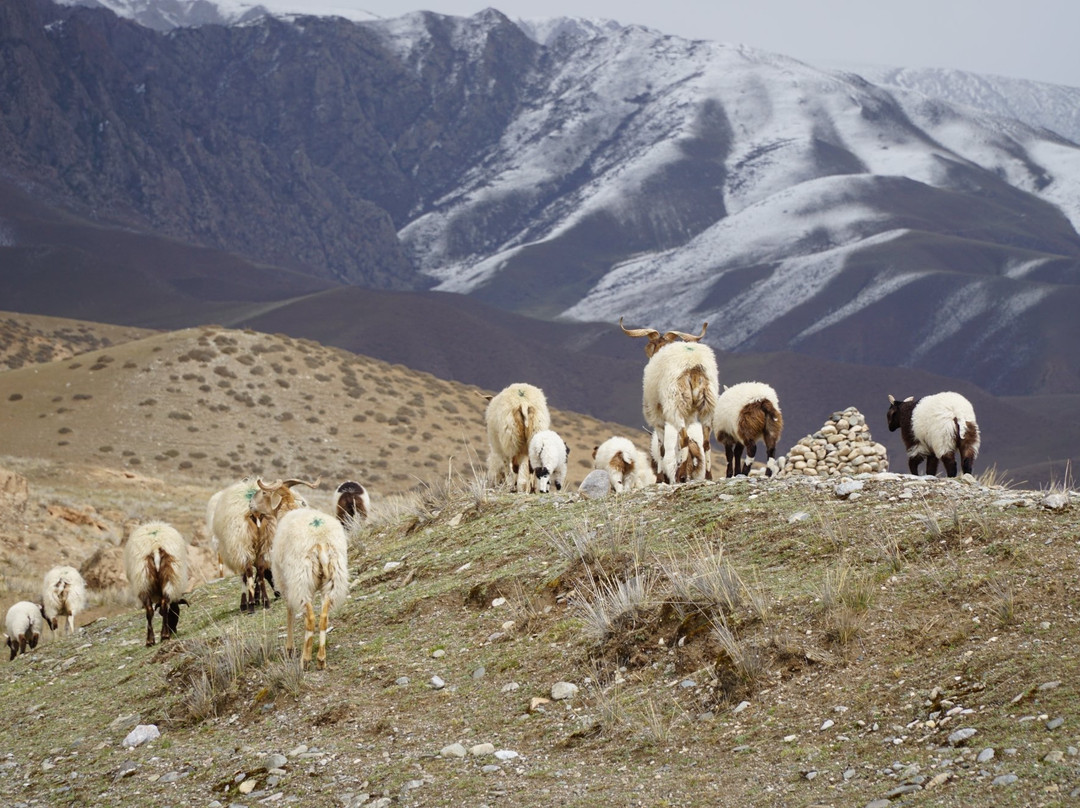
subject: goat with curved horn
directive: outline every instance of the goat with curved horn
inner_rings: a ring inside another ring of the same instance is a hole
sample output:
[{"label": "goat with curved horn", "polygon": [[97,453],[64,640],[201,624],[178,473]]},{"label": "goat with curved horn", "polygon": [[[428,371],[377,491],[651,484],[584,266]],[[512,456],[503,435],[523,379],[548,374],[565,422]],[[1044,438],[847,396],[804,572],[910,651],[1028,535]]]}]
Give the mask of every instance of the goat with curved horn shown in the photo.
[{"label": "goat with curved horn", "polygon": [[708,324],[704,323],[700,334],[695,335],[684,332],[671,330],[661,335],[656,329],[642,328],[628,329],[623,324],[623,318],[620,317],[619,326],[629,337],[648,337],[648,342],[645,347],[646,356],[650,358],[663,346],[679,340],[686,342],[698,342],[704,337]]}]

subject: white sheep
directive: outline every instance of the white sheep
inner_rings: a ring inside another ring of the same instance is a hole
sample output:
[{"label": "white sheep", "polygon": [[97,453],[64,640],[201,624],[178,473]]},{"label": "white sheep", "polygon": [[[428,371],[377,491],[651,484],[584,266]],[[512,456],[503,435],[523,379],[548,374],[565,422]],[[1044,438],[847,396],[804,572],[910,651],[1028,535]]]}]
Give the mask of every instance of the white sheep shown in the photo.
[{"label": "white sheep", "polygon": [[615,435],[593,449],[594,468],[601,469],[607,472],[611,488],[617,493],[642,488],[656,482],[656,476],[648,456],[634,445],[630,439]]},{"label": "white sheep", "polygon": [[217,540],[219,557],[229,569],[241,575],[242,583],[240,612],[254,612],[257,603],[268,609],[270,602],[266,590],[267,577],[273,589],[272,574],[270,570],[269,553],[277,516],[304,504],[303,500],[290,489],[294,485],[303,484],[313,488],[318,484],[295,479],[275,482],[267,486],[260,480],[252,481],[246,478],[213,495],[218,498],[210,520],[211,535]]},{"label": "white sheep", "polygon": [[531,437],[540,431],[550,429],[551,421],[544,393],[538,387],[525,383],[516,383],[505,388],[490,399],[484,415],[489,442],[489,453],[487,461],[487,481],[489,485],[499,485],[506,479],[512,480],[513,490],[520,492],[530,491],[528,454]]},{"label": "white sheep", "polygon": [[[620,327],[631,337],[645,336],[650,339],[645,348],[649,360],[643,373],[643,416],[651,429],[662,432],[661,469],[663,476],[672,482],[682,482],[688,479],[706,479],[711,476],[708,438],[718,395],[718,373],[715,356],[711,348],[698,342],[705,334],[707,322],[699,335],[670,331],[662,335],[654,329],[625,329],[620,319]],[[689,453],[696,456],[699,451],[703,454],[698,463],[692,464],[694,476],[680,478],[679,469],[691,467],[683,464]],[[694,440],[692,435],[682,433],[696,423],[702,432],[700,441]],[[697,448],[690,450],[692,442]]]},{"label": "white sheep", "polygon": [[287,607],[287,650],[291,655],[294,649],[293,630],[295,615],[303,611],[305,622],[305,634],[300,668],[310,662],[313,639],[316,623],[313,601],[316,593],[321,594],[321,608],[318,621],[319,647],[316,659],[317,668],[324,669],[326,656],[325,645],[329,611],[346,597],[348,591],[347,542],[343,526],[336,518],[313,508],[299,508],[283,515],[278,522],[270,557],[274,578],[280,588]]},{"label": "white sheep", "polygon": [[66,617],[65,621],[67,633],[74,633],[76,615],[84,609],[86,601],[86,584],[80,573],[74,567],[63,565],[54,567],[47,572],[43,578],[42,599],[42,610],[46,621],[52,630],[58,630],[58,617]]},{"label": "white sheep", "polygon": [[186,541],[172,525],[162,522],[149,522],[133,529],[125,545],[123,555],[125,570],[133,593],[145,610],[147,622],[146,646],[154,646],[153,616],[155,610],[162,616],[161,641],[167,640],[176,631],[181,604],[188,604],[183,597],[188,585],[188,549]]},{"label": "white sheep", "polygon": [[[758,382],[742,382],[725,388],[717,400],[712,426],[718,441],[724,445],[727,464],[726,477],[749,473],[759,440],[764,442],[768,459],[775,459],[775,450],[783,429],[783,419],[776,392],[770,385]],[[744,449],[747,459],[745,467],[741,461]],[[766,474],[771,476],[771,469],[767,469]]]},{"label": "white sheep", "polygon": [[532,484],[538,492],[547,493],[553,483],[557,491],[561,490],[566,477],[569,448],[558,434],[552,430],[546,429],[535,433],[529,441],[529,462]]},{"label": "white sheep", "polygon": [[26,653],[27,648],[35,648],[41,636],[44,616],[44,611],[41,605],[28,601],[19,601],[10,607],[6,614],[5,627],[6,631],[5,638],[6,644],[10,650],[10,660],[14,660],[19,653]]},{"label": "white sheep", "polygon": [[899,429],[908,455],[910,473],[917,475],[922,459],[926,458],[926,475],[936,476],[939,458],[944,465],[948,476],[955,477],[957,473],[955,453],[960,454],[962,473],[972,474],[973,463],[979,452],[981,436],[972,405],[964,396],[954,392],[943,392],[915,400],[913,396],[900,401],[889,395],[890,406],[887,412],[887,420],[890,432]]}]

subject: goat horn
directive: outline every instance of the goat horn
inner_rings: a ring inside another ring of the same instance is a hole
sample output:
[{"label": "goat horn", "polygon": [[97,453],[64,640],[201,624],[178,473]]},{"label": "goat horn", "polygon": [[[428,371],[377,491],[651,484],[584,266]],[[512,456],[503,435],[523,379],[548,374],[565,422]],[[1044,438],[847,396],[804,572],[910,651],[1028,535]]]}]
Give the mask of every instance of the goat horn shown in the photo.
[{"label": "goat horn", "polygon": [[279,483],[279,486],[283,485],[291,488],[296,485],[304,485],[313,489],[317,488],[321,481],[321,478],[316,478],[315,482],[310,482],[299,479],[290,479]]},{"label": "goat horn", "polygon": [[261,478],[257,478],[257,484],[260,489],[266,491],[273,491],[279,489],[283,484],[280,479],[275,482],[268,485],[263,482]]},{"label": "goat horn", "polygon": [[627,329],[623,324],[623,317],[620,317],[619,324],[620,328],[630,337],[638,337],[647,336],[651,339],[659,336],[659,332],[654,329],[645,328]]},{"label": "goat horn", "polygon": [[705,334],[709,322],[705,322],[699,335],[694,335],[683,332],[675,331],[669,331],[664,334],[665,341],[671,342],[675,337],[688,342],[696,342],[702,339]]}]

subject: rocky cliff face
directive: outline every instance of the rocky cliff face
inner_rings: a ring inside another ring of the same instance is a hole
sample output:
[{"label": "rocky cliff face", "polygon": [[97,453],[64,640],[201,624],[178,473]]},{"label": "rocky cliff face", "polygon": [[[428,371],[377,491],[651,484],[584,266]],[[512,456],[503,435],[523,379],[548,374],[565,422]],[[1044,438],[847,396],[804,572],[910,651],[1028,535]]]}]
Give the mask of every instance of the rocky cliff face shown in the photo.
[{"label": "rocky cliff face", "polygon": [[456,23],[433,15],[423,17],[430,34],[418,63],[408,65],[385,47],[386,38],[367,28],[328,19],[304,18],[293,23],[265,17],[252,25],[179,29],[163,35],[99,9],[58,7],[42,0],[11,0],[0,7],[0,84],[5,102],[0,122],[0,171],[49,199],[83,213],[353,283],[385,288],[415,288],[424,285],[402,250],[395,232],[410,210],[455,186],[456,173],[498,132],[515,103],[512,78],[518,64],[526,66],[537,46],[506,19],[478,20],[479,59],[455,46]]}]

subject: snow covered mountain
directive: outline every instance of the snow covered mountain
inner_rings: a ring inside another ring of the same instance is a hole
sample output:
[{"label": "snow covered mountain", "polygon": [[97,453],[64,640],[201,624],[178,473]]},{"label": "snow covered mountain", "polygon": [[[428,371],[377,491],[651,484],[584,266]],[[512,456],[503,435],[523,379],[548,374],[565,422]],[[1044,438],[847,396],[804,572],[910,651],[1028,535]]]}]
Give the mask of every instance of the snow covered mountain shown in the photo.
[{"label": "snow covered mountain", "polygon": [[[244,250],[274,246],[272,207],[302,184],[303,198],[277,207],[292,239],[275,256],[302,242],[311,264],[323,250],[341,264],[356,251],[336,249],[351,229],[338,198],[387,210],[413,266],[443,290],[465,293],[519,313],[690,329],[708,319],[711,344],[738,351],[789,350],[868,364],[916,367],[970,380],[996,392],[1080,392],[1080,153],[1080,146],[1042,121],[1016,119],[1024,84],[988,78],[961,103],[927,95],[933,85],[891,73],[876,84],[855,73],[829,71],[751,48],[682,39],[605,21],[511,22],[491,9],[468,19],[418,12],[398,19],[362,21],[258,18],[259,6],[232,0],[199,8],[241,24],[203,35],[197,28],[111,50],[109,59],[135,54],[122,79],[79,83],[110,87],[108,125],[117,138],[128,114],[152,102],[195,117],[152,152],[167,168],[168,185],[128,161],[161,133],[142,130],[122,147],[73,125],[68,151],[89,148],[85,172],[111,156],[116,178],[140,172],[128,205],[160,219],[195,186],[201,207],[169,221],[172,233],[200,235],[211,226],[218,245]],[[99,21],[73,17],[46,37],[58,54],[49,71],[74,62],[84,41],[70,32]],[[116,206],[124,183],[106,189],[38,169],[32,178],[94,195],[96,210]],[[180,20],[181,0],[106,1],[119,12]],[[252,187],[223,206],[212,202],[225,175]],[[381,277],[375,268],[334,267],[336,278]],[[973,104],[995,87],[1014,105]],[[229,228],[205,209],[238,216]],[[298,220],[297,209],[319,211],[309,222]],[[325,197],[327,183],[341,183],[341,192]],[[154,60],[169,65],[170,87]],[[258,245],[243,240],[258,225]],[[245,148],[224,155],[238,138]],[[1066,91],[1053,104],[1064,111]]]}]

